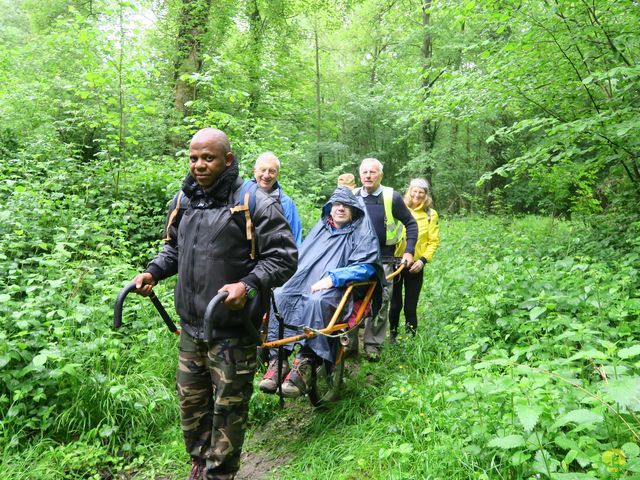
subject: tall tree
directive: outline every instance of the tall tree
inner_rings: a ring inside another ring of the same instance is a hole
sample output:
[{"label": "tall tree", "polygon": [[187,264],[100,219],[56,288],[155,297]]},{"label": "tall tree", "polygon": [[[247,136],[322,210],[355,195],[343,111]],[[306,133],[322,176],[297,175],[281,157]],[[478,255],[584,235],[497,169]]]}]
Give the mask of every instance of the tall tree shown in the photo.
[{"label": "tall tree", "polygon": [[247,51],[249,55],[246,61],[248,65],[249,111],[252,115],[255,115],[260,100],[262,75],[261,74],[261,67],[263,56],[263,42],[264,24],[257,0],[247,0],[246,9],[247,7],[247,15],[249,22],[249,47]]},{"label": "tall tree", "polygon": [[[431,11],[432,0],[425,0],[422,5],[422,16],[423,38],[421,53],[422,53],[423,63],[421,75],[422,81],[422,93],[424,97],[428,96],[432,85],[431,70],[432,47],[431,24]],[[422,148],[425,154],[431,151],[433,147],[437,130],[437,126],[429,117],[424,117],[420,130],[421,134]],[[433,175],[433,166],[430,162],[426,167],[425,171],[425,175],[430,183],[432,183]],[[435,82],[437,78],[432,81]]]},{"label": "tall tree", "polygon": [[175,76],[175,109],[183,115],[186,113],[186,103],[196,99],[197,93],[195,84],[189,79],[189,75],[200,72],[203,63],[202,50],[207,35],[211,5],[211,0],[181,0],[177,22],[178,30],[176,41]]},{"label": "tall tree", "polygon": [[314,36],[314,47],[315,69],[315,89],[316,111],[316,134],[317,156],[317,162],[318,168],[322,171],[324,170],[323,153],[321,147],[321,134],[322,112],[321,82],[320,61],[320,49],[318,37],[318,26],[317,22],[314,22],[314,28],[313,32]]}]

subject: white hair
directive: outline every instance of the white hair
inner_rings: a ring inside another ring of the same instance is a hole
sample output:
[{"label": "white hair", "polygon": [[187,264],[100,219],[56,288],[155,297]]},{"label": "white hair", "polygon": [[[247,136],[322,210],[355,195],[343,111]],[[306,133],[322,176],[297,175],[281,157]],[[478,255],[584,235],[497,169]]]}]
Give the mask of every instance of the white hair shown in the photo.
[{"label": "white hair", "polygon": [[279,170],[281,166],[281,163],[277,156],[272,152],[268,151],[263,153],[258,156],[255,163],[254,168],[257,168],[261,162],[275,160],[275,161],[278,168]]},{"label": "white hair", "polygon": [[428,192],[430,188],[429,184],[427,180],[422,178],[413,178],[410,183],[409,188],[416,187],[421,188],[427,192]]},{"label": "white hair", "polygon": [[378,159],[374,158],[366,158],[364,159],[363,159],[360,165],[360,169],[362,168],[365,163],[371,163],[376,164],[382,174],[383,170],[383,165]]}]

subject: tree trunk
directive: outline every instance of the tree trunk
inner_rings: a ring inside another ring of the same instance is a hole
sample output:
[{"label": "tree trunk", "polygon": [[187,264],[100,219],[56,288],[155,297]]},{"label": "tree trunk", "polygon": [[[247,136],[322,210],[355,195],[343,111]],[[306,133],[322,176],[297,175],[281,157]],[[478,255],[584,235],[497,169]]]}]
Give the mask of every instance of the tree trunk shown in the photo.
[{"label": "tree trunk", "polygon": [[[430,28],[430,9],[432,4],[432,0],[425,0],[422,5],[422,23],[424,32],[423,34],[422,55],[423,59],[422,80],[422,89],[424,98],[428,97],[431,86],[430,75],[429,70],[431,66],[432,50],[432,42]],[[423,151],[426,153],[432,151],[435,141],[436,127],[430,119],[424,119],[421,126],[421,139]],[[432,165],[428,165],[425,170],[425,175],[430,184],[432,184],[433,170]]]},{"label": "tree trunk", "polygon": [[314,27],[315,53],[316,77],[316,112],[317,116],[316,123],[316,139],[318,159],[318,167],[322,172],[324,167],[323,162],[323,154],[320,147],[321,137],[321,99],[320,82],[321,78],[320,74],[319,51],[318,30],[316,24]]},{"label": "tree trunk", "polygon": [[177,47],[175,66],[175,108],[183,117],[186,113],[186,102],[196,100],[196,89],[187,81],[180,77],[199,72],[202,65],[202,50],[203,38],[207,34],[211,0],[182,0],[178,21],[179,29],[176,43]]},{"label": "tree trunk", "polygon": [[257,0],[249,0],[247,3],[247,14],[249,21],[249,39],[250,43],[248,51],[250,52],[248,76],[250,81],[249,90],[249,110],[252,115],[255,115],[260,101],[261,85],[261,74],[262,46],[262,19],[258,5]]},{"label": "tree trunk", "polygon": [[118,137],[118,154],[116,164],[114,179],[114,198],[118,198],[119,193],[120,171],[122,162],[126,159],[126,124],[127,120],[125,114],[125,101],[123,77],[124,74],[123,69],[125,41],[124,18],[124,7],[121,1],[119,4],[119,44],[117,68],[118,88],[118,110],[119,114]]}]

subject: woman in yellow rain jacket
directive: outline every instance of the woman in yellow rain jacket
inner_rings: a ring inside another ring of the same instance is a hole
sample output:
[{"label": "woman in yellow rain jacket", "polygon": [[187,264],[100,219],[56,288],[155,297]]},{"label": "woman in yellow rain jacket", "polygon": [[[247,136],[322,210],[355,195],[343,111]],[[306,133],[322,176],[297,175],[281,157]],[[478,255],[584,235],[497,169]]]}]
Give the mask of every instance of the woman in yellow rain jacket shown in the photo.
[{"label": "woman in yellow rain jacket", "polygon": [[[417,305],[423,281],[423,268],[432,258],[440,242],[438,216],[437,212],[432,208],[432,199],[429,193],[429,184],[425,179],[417,178],[412,180],[404,197],[405,203],[418,223],[418,239],[416,245],[414,258],[416,259],[410,269],[403,271],[398,281],[394,286],[389,317],[391,341],[395,342],[398,331],[399,317],[403,307],[403,300],[402,295],[404,286],[404,311],[406,322],[406,332],[415,335],[417,328]],[[396,251],[405,251],[401,241]]]}]

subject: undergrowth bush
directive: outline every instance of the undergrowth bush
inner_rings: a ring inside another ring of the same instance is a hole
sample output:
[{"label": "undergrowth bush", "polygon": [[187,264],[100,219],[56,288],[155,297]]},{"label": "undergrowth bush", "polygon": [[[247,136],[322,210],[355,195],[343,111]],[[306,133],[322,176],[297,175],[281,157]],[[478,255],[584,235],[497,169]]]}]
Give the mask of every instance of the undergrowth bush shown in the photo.
[{"label": "undergrowth bush", "polygon": [[[172,194],[167,194],[168,181],[163,176],[173,177],[174,161],[165,162],[146,175],[139,173],[121,185],[119,192],[103,181],[110,176],[98,165],[84,165],[72,159],[47,160],[29,159],[30,168],[23,172],[23,160],[4,163],[0,176],[0,197],[3,207],[0,213],[0,270],[6,273],[0,279],[0,447],[8,463],[12,454],[34,448],[43,441],[51,443],[53,451],[68,442],[93,444],[110,452],[99,461],[104,469],[117,457],[123,462],[134,453],[131,446],[141,439],[160,434],[175,423],[177,408],[174,397],[175,339],[167,335],[150,306],[139,302],[131,302],[122,331],[113,332],[113,303],[116,293],[133,274],[141,269],[158,242],[166,202]],[[168,284],[158,290],[168,307],[171,302]],[[80,473],[70,470],[64,475],[75,479]],[[133,171],[135,164],[123,167]]]},{"label": "undergrowth bush", "polygon": [[[567,222],[537,217],[512,218],[478,217],[443,222],[442,246],[427,270],[418,337],[387,348],[379,366],[360,362],[356,376],[348,379],[342,398],[302,426],[301,437],[313,439],[310,444],[287,443],[293,461],[277,470],[288,478],[348,478],[515,478],[589,479],[594,478],[633,478],[640,472],[639,421],[636,413],[640,410],[640,349],[636,334],[640,321],[638,221],[628,217],[622,226],[619,218],[600,217],[596,223]],[[611,232],[621,232],[613,239]]]},{"label": "undergrowth bush", "polygon": [[[291,459],[277,470],[288,478],[526,478],[546,477],[555,479],[630,478],[639,473],[640,346],[637,341],[639,318],[640,223],[636,217],[611,215],[561,221],[537,217],[476,217],[443,222],[443,241],[434,262],[427,267],[418,338],[385,350],[382,364],[354,363],[341,399],[322,410],[279,410],[275,400],[257,394],[250,405],[253,436],[275,424],[306,441],[293,443],[263,441],[259,444]],[[123,330],[112,331],[113,302],[117,292],[158,250],[166,204],[178,188],[186,167],[169,158],[141,172],[136,163],[122,165],[118,190],[108,181],[112,165],[83,164],[68,158],[40,159],[24,158],[3,163],[0,173],[0,344],[0,422],[1,478],[15,478],[29,465],[34,478],[107,478],[122,474],[153,478],[156,472],[172,471],[181,476],[184,469],[174,388],[176,337],[169,335],[149,303],[138,298],[127,300]],[[299,205],[309,225],[315,222],[317,199],[308,195]],[[155,289],[167,307],[171,306],[171,280]],[[282,422],[301,412],[293,428]]]}]

